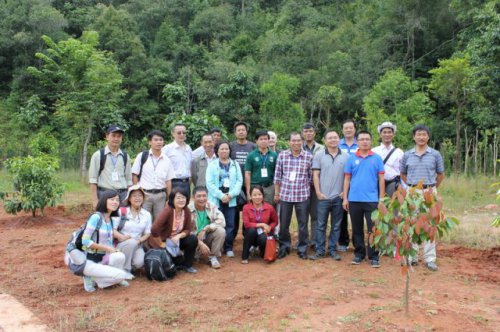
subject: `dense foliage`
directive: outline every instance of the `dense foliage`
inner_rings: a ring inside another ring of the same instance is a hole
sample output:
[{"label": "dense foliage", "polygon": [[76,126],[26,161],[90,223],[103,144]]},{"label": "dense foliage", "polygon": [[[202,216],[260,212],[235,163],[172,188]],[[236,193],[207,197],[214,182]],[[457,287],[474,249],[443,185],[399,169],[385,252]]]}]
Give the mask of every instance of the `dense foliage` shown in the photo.
[{"label": "dense foliage", "polygon": [[442,150],[448,163],[458,171],[468,167],[467,155],[474,164],[468,171],[492,171],[493,157],[498,145],[500,81],[500,6],[497,0],[395,0],[377,1],[355,0],[191,0],[84,0],[5,0],[0,6],[0,159],[27,153],[28,148],[19,143],[38,133],[51,134],[60,143],[59,154],[63,167],[82,167],[87,161],[88,151],[94,149],[103,136],[103,128],[111,122],[118,122],[127,129],[125,148],[138,148],[149,129],[164,128],[166,116],[183,112],[194,117],[202,110],[218,118],[229,133],[235,120],[243,120],[251,124],[251,132],[263,128],[273,129],[281,135],[296,129],[305,120],[313,121],[321,131],[326,127],[340,128],[342,120],[352,118],[373,131],[377,123],[391,119],[401,128],[397,140],[405,149],[411,144],[410,129],[417,121],[431,125],[433,144]]}]

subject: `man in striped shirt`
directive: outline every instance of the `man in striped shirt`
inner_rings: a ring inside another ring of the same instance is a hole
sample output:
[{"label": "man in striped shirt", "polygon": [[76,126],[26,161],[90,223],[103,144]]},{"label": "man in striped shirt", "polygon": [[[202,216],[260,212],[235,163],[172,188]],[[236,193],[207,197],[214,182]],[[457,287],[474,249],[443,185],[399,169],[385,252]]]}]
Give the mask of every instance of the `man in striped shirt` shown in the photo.
[{"label": "man in striped shirt", "polygon": [[275,202],[280,204],[280,231],[279,235],[280,247],[278,257],[283,258],[290,253],[291,243],[291,239],[289,229],[294,206],[299,227],[299,239],[297,251],[300,259],[307,259],[308,233],[308,226],[307,228],[310,190],[312,182],[312,154],[302,149],[303,141],[299,133],[294,132],[289,135],[289,149],[281,153],[278,157],[274,179],[275,187]]},{"label": "man in striped shirt", "polygon": [[[430,131],[428,127],[424,125],[416,125],[413,130],[413,138],[416,144],[415,147],[404,153],[400,166],[401,178],[407,185],[411,187],[416,186],[421,180],[423,184],[423,190],[436,190],[444,179],[444,163],[441,154],[437,151],[428,146],[430,135]],[[436,258],[436,251],[435,242],[425,241],[423,247],[424,250],[423,257],[427,268],[432,271],[437,271]],[[411,264],[416,266],[418,257],[410,257]],[[413,244],[414,248],[418,251],[418,244]]]}]

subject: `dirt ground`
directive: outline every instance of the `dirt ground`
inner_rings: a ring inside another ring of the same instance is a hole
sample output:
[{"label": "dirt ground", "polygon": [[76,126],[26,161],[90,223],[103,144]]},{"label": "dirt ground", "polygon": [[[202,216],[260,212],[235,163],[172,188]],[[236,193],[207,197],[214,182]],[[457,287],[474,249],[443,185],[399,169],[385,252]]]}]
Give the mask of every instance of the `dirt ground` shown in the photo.
[{"label": "dirt ground", "polygon": [[[359,266],[351,266],[352,251],[343,254],[343,261],[335,262],[329,258],[314,262],[299,260],[295,253],[270,265],[256,258],[243,266],[238,259],[223,258],[221,270],[213,270],[203,261],[196,264],[199,274],[191,275],[181,272],[174,280],[162,283],[150,282],[142,275],[132,281],[129,288],[114,287],[89,294],[83,290],[81,278],[72,275],[63,262],[64,245],[70,233],[81,224],[88,213],[89,206],[80,206],[67,211],[62,207],[46,210],[46,217],[33,221],[29,215],[8,216],[0,208],[0,292],[11,294],[29,308],[42,322],[57,331],[242,331],[498,331],[500,324],[500,248],[478,250],[438,244],[439,272],[428,272],[423,265],[417,266],[412,275],[411,288],[410,316],[406,318],[402,305],[405,278],[401,275],[399,263],[383,256],[381,269],[372,269],[367,262]],[[234,245],[237,256],[241,253],[242,241],[240,235]]]}]

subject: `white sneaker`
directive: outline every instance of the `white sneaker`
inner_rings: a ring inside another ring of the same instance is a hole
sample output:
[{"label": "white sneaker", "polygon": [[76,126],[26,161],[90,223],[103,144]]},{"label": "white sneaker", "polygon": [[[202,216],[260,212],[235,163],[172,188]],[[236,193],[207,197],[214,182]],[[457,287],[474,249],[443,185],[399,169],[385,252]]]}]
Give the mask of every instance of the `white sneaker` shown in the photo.
[{"label": "white sneaker", "polygon": [[235,257],[234,252],[231,250],[230,250],[226,252],[226,256],[230,258],[231,258]]},{"label": "white sneaker", "polygon": [[128,287],[129,285],[129,283],[125,280],[122,281],[117,284],[122,287]]},{"label": "white sneaker", "polygon": [[211,267],[215,269],[219,269],[221,266],[216,256],[213,256],[209,258],[209,260]]},{"label": "white sneaker", "polygon": [[90,293],[96,291],[95,284],[92,278],[93,277],[87,276],[83,276],[83,282],[85,291]]}]

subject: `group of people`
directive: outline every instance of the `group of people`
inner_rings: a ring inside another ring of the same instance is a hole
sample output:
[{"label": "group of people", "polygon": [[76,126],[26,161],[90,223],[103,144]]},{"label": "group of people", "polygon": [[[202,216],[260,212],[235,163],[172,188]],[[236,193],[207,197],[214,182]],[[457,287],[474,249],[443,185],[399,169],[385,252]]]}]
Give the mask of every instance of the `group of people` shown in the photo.
[{"label": "group of people", "polygon": [[[385,195],[392,196],[398,185],[415,186],[421,181],[425,190],[436,190],[444,178],[444,164],[440,153],[428,146],[430,132],[428,127],[418,124],[413,131],[415,147],[405,152],[392,144],[397,127],[388,121],[377,127],[382,143],[372,149],[373,136],[365,130],[357,131],[355,122],[347,119],[342,126],[343,139],[335,130],[325,130],[322,145],[316,141],[316,129],[312,123],[303,124],[302,131],[289,133],[287,150],[278,151],[276,133],[262,130],[255,133],[255,143],[248,141],[248,124],[238,121],[233,128],[236,141],[229,142],[222,139],[222,131],[216,127],[201,137],[201,146],[193,151],[186,142],[187,127],[176,123],[172,128],[173,142],[165,145],[165,134],[155,129],[147,135],[150,150],[139,153],[132,164],[128,154],[119,148],[125,131],[118,126],[110,126],[106,133],[107,146],[92,154],[89,170],[89,181],[96,213],[90,218],[82,240],[93,271],[84,272],[84,287],[88,291],[114,284],[127,285],[133,271],[143,266],[145,253],[148,249],[167,248],[171,252],[180,252],[181,259],[176,261],[178,268],[190,273],[198,272],[193,265],[196,257],[207,257],[211,268],[221,268],[220,256],[234,257],[234,240],[240,228],[240,211],[242,220],[243,246],[240,263],[248,264],[251,252],[264,256],[268,236],[276,235],[279,241],[278,258],[283,259],[292,252],[290,226],[294,208],[298,226],[298,241],[294,247],[300,259],[318,260],[328,256],[337,261],[343,259],[339,252],[346,252],[351,238],[354,248],[353,265],[360,265],[367,257],[372,267],[380,267],[379,253],[365,239],[365,222],[369,234],[372,230],[371,214]],[[428,269],[437,271],[435,243],[424,243],[424,261]],[[348,215],[352,226],[352,238],[348,231]],[[331,226],[327,241],[326,234],[329,218]],[[412,265],[417,264],[417,257],[412,257]]]}]

